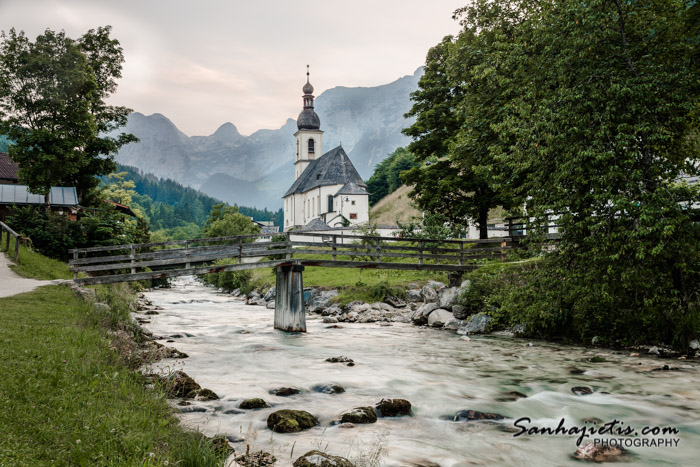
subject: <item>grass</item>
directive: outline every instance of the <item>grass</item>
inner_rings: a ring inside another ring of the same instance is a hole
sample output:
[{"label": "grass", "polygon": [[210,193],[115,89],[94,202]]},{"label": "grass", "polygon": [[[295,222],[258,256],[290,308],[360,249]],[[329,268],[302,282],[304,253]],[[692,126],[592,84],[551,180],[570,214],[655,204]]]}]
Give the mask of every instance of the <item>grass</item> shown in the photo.
[{"label": "grass", "polygon": [[[19,255],[17,264],[11,265],[10,268],[19,275],[25,277],[43,280],[66,279],[72,279],[73,276],[67,264],[55,259],[48,258],[21,244],[19,250]],[[6,252],[7,258],[13,260],[15,238],[11,236],[9,254]],[[7,233],[3,232],[0,238],[0,244],[4,250]]]},{"label": "grass", "polygon": [[3,409],[0,413],[0,465],[149,465],[222,465],[222,459],[215,455],[212,447],[196,433],[187,431],[179,424],[161,389],[146,389],[139,374],[125,365],[114,347],[105,327],[122,322],[123,316],[107,316],[111,313],[123,315],[129,306],[117,302],[130,299],[115,289],[97,291],[101,300],[110,300],[114,312],[96,312],[89,304],[78,299],[69,288],[58,286],[45,286],[32,292],[0,299],[0,357],[2,372],[0,379],[0,399]]}]

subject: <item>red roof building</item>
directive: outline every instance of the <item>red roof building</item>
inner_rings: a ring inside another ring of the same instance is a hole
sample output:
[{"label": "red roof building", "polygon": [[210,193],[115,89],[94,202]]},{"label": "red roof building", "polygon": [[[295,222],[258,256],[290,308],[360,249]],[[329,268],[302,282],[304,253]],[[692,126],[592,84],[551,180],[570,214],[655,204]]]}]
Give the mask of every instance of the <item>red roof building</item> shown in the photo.
[{"label": "red roof building", "polygon": [[14,161],[12,161],[7,153],[0,153],[0,184],[19,184],[18,175],[19,166]]}]

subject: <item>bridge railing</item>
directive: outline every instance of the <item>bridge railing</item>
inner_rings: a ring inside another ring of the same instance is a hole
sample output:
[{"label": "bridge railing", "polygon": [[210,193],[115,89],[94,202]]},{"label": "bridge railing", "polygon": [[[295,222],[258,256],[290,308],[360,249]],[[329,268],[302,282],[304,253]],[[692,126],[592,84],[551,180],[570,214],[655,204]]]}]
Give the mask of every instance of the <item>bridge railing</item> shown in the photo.
[{"label": "bridge railing", "polygon": [[[194,274],[263,268],[293,263],[307,266],[450,271],[464,271],[474,268],[478,261],[489,258],[504,259],[507,250],[511,248],[509,238],[481,240],[450,240],[343,235],[330,233],[285,232],[283,236],[273,237],[275,241],[261,242],[253,241],[268,234],[207,238],[177,241],[96,247],[69,250],[73,257],[69,265],[79,283],[106,283]],[[212,264],[221,259],[230,260],[230,264]],[[78,273],[84,273],[92,277],[78,279]]]},{"label": "bridge railing", "polygon": [[14,261],[17,262],[19,254],[19,234],[17,233],[4,223],[0,221],[0,239],[2,238],[2,234],[6,232],[6,242],[5,249],[9,254],[10,248],[10,238],[14,236]]}]

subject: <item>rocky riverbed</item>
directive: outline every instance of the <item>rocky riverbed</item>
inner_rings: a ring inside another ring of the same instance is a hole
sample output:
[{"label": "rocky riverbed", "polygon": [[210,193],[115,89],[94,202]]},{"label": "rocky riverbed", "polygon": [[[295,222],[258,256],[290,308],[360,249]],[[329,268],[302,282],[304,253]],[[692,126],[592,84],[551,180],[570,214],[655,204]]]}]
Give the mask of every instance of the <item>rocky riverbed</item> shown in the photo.
[{"label": "rocky riverbed", "polygon": [[[559,345],[479,332],[490,331],[488,325],[472,332],[453,299],[460,290],[435,283],[408,291],[408,300],[374,304],[352,303],[341,309],[330,304],[334,291],[307,290],[309,304],[308,333],[290,334],[273,330],[273,291],[237,298],[206,288],[189,277],[175,281],[175,287],[146,293],[152,305],[139,312],[157,341],[190,356],[185,359],[165,359],[146,370],[163,375],[184,371],[219,398],[214,400],[173,400],[184,422],[210,435],[223,434],[237,453],[265,451],[276,458],[276,465],[313,465],[322,455],[339,456],[357,465],[456,466],[479,464],[521,465],[534,462],[538,465],[578,465],[577,457],[602,460],[612,459],[636,465],[694,465],[700,433],[700,378],[696,359],[660,358],[648,349],[625,351]],[[586,445],[596,436],[585,437],[578,447],[575,434],[517,434],[523,425],[529,429],[600,426],[613,421],[638,429],[657,426],[677,428],[678,433],[640,436],[636,438],[678,440],[675,447],[626,446],[622,449]],[[386,416],[382,400],[404,400],[402,412]],[[145,314],[159,306],[158,315]]]}]

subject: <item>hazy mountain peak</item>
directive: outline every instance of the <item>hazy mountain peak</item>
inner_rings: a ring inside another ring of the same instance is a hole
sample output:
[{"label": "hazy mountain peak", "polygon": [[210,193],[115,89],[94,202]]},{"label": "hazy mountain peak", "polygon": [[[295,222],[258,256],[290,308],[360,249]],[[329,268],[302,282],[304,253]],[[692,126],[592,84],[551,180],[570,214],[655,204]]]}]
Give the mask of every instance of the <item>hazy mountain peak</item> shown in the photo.
[{"label": "hazy mountain peak", "polygon": [[211,136],[217,139],[222,140],[227,140],[234,141],[240,139],[241,135],[233,123],[228,122],[221,125]]}]

